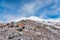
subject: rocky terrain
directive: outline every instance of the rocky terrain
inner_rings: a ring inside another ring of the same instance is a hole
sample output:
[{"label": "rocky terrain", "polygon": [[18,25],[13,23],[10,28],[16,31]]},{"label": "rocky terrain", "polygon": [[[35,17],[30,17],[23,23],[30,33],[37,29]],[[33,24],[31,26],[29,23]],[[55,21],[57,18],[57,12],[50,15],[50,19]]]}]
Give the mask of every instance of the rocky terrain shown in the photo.
[{"label": "rocky terrain", "polygon": [[0,24],[0,40],[60,40],[60,23],[58,22],[49,22],[41,21],[40,23],[40,21],[26,20],[22,20],[20,21],[15,23],[13,22],[4,24]]}]

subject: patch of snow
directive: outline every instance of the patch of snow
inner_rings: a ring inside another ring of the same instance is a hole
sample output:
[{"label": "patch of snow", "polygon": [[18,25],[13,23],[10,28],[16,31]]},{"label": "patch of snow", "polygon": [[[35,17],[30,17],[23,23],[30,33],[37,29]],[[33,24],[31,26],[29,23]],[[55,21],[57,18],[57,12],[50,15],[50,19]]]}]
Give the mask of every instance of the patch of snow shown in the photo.
[{"label": "patch of snow", "polygon": [[44,19],[33,16],[32,16],[27,19],[38,21],[44,21]]},{"label": "patch of snow", "polygon": [[34,16],[32,16],[26,19],[29,19],[37,21],[41,21],[50,22],[60,22],[60,18],[56,19],[44,19]]}]

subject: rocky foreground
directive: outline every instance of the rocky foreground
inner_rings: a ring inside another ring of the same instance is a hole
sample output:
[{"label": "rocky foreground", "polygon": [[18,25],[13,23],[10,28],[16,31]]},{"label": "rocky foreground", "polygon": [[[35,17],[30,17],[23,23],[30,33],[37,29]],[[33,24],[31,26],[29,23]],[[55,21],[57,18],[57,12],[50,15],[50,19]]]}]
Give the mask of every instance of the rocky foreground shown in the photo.
[{"label": "rocky foreground", "polygon": [[60,29],[56,27],[60,27],[55,24],[53,25],[54,24],[49,22],[50,24],[49,26],[47,23],[34,21],[30,20],[22,20],[22,21],[15,23],[10,23],[2,25],[0,25],[0,40],[60,40]]}]

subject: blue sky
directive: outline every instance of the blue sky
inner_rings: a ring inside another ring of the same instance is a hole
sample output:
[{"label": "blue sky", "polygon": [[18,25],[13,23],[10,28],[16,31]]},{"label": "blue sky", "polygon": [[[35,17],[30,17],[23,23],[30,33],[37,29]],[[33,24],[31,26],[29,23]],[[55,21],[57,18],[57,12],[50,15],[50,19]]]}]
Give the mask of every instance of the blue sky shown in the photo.
[{"label": "blue sky", "polygon": [[5,22],[17,19],[17,20],[21,18],[22,17],[27,17],[34,16],[46,19],[51,19],[49,18],[55,19],[60,18],[60,0],[0,0],[0,22]]}]

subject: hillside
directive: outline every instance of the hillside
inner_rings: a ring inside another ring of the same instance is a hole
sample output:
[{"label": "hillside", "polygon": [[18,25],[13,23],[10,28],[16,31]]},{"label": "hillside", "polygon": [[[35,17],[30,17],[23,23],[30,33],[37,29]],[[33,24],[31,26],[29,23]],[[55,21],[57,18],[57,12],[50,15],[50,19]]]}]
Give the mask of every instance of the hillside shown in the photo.
[{"label": "hillside", "polygon": [[36,20],[32,20],[30,19],[31,17],[29,19],[21,20],[17,22],[11,22],[4,25],[4,27],[0,28],[0,40],[60,40],[60,22],[56,22],[46,21],[39,20],[41,21]]}]

